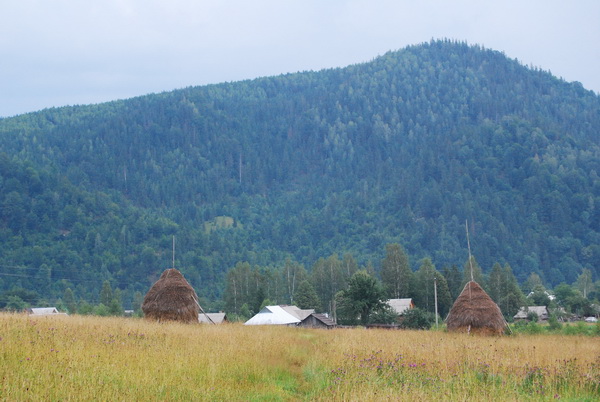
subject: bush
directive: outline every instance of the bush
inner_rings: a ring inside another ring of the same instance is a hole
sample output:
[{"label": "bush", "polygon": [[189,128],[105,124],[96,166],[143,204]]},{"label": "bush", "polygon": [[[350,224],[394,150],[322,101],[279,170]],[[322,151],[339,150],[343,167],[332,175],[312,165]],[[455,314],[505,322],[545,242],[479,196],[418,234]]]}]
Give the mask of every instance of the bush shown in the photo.
[{"label": "bush", "polygon": [[533,323],[537,323],[539,319],[537,312],[531,311],[527,313],[527,320]]},{"label": "bush", "polygon": [[525,332],[529,334],[539,334],[544,332],[544,327],[539,324],[536,322],[529,322],[525,328]]},{"label": "bush", "polygon": [[562,326],[562,325],[558,320],[556,316],[557,315],[551,315],[549,318],[548,325],[549,323],[549,329],[553,331],[557,331],[561,330]]},{"label": "bush", "polygon": [[402,322],[400,326],[406,329],[414,329],[423,330],[431,328],[431,327],[435,321],[435,315],[424,310],[417,308],[413,308],[404,313],[404,317]]}]

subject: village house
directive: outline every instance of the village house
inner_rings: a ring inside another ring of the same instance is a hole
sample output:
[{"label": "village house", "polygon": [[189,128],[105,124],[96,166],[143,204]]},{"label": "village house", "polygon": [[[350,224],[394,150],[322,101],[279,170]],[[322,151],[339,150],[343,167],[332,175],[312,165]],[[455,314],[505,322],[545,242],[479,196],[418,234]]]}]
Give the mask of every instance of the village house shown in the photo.
[{"label": "village house", "polygon": [[406,311],[415,308],[415,305],[412,298],[402,298],[400,299],[389,299],[386,303],[390,306],[397,316],[397,322],[401,322]]},{"label": "village house", "polygon": [[519,310],[517,314],[513,317],[515,321],[520,321],[529,320],[529,313],[534,313],[538,316],[538,321],[542,322],[548,320],[549,316],[548,310],[546,306],[524,306]]},{"label": "village house", "polygon": [[56,307],[45,307],[43,308],[29,308],[26,310],[29,315],[38,316],[63,315],[67,315],[66,313],[62,313],[58,311]]}]

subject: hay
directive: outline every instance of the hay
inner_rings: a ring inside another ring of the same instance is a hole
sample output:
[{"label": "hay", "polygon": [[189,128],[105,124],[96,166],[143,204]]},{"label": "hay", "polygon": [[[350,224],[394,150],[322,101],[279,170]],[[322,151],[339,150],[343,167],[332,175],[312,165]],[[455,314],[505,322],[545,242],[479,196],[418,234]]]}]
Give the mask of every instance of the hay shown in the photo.
[{"label": "hay", "polygon": [[503,334],[506,327],[506,323],[500,309],[497,305],[481,287],[475,281],[470,281],[465,286],[463,290],[453,305],[446,320],[448,331],[457,332],[464,332],[485,335],[499,335]]},{"label": "hay", "polygon": [[197,294],[179,271],[173,268],[164,271],[158,281],[150,288],[143,301],[142,308],[145,318],[154,320],[163,321],[198,322],[198,315],[200,311]]}]

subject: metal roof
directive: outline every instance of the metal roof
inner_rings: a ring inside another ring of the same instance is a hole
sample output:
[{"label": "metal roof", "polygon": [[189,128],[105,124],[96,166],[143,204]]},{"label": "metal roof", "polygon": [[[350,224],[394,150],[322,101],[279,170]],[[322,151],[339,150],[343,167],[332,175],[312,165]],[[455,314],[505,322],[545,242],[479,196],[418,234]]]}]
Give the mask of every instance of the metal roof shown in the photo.
[{"label": "metal roof", "polygon": [[314,313],[313,313],[303,319],[302,324],[304,324],[308,322],[309,321],[309,317],[313,317],[324,325],[327,326],[336,326],[336,324],[331,318],[324,314]]},{"label": "metal roof", "polygon": [[281,307],[287,312],[302,321],[303,320],[310,315],[316,311],[313,309],[301,309],[294,305],[289,306],[285,306],[283,305],[279,307]]},{"label": "metal roof", "polygon": [[29,308],[28,310],[31,315],[51,315],[62,314],[54,307],[46,307],[44,308]]},{"label": "metal roof", "polygon": [[298,318],[287,312],[280,306],[266,306],[257,314],[246,322],[244,325],[292,325],[300,323],[300,321]]},{"label": "metal roof", "polygon": [[401,315],[407,310],[413,307],[414,307],[414,302],[413,304],[412,298],[404,298],[400,299],[388,299],[387,304],[397,313],[395,314]]},{"label": "metal roof", "polygon": [[226,313],[207,313],[206,314],[200,313],[199,316],[199,322],[202,323],[211,323],[208,319],[209,317],[213,324],[219,324],[223,323],[226,319]]}]

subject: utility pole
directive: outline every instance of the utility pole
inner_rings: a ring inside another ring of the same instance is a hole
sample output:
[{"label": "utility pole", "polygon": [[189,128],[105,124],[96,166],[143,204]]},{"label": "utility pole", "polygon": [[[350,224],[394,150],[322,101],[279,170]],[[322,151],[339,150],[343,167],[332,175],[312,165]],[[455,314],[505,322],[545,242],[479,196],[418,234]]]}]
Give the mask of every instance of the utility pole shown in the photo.
[{"label": "utility pole", "polygon": [[435,314],[436,324],[436,328],[438,328],[438,309],[437,290],[437,279],[438,278],[434,277],[434,291],[435,309]]}]

